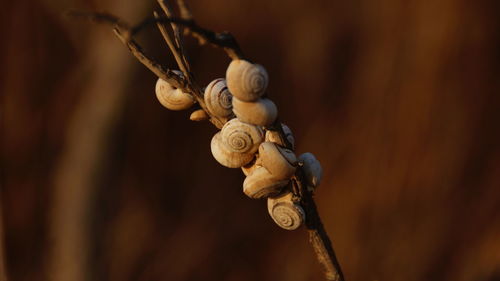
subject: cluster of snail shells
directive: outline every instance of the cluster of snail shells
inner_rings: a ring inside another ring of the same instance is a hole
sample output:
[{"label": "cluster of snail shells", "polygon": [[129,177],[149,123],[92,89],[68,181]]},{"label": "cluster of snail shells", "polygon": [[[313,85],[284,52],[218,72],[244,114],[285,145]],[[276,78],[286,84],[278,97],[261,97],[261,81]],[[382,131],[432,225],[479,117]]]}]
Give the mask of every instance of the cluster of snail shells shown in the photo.
[{"label": "cluster of snail shells", "polygon": [[[220,131],[215,134],[211,141],[211,150],[215,159],[224,166],[231,168],[241,168],[246,177],[243,183],[243,192],[248,196],[255,199],[268,198],[268,211],[273,220],[281,227],[288,230],[297,229],[305,220],[305,212],[289,190],[285,188],[300,165],[309,190],[315,189],[321,181],[322,173],[321,166],[316,158],[310,153],[304,153],[297,158],[294,153],[294,136],[287,125],[281,124],[284,136],[276,131],[265,129],[275,122],[277,115],[277,109],[274,103],[269,99],[264,97],[268,84],[268,74],[262,66],[243,60],[233,60],[228,67],[226,74],[226,79],[220,78],[213,81],[205,88],[204,94],[205,110],[201,109],[194,111],[191,115],[191,120],[199,120],[206,119],[207,115],[216,116],[225,122]],[[161,104],[165,107],[172,110],[182,110],[190,108],[196,102],[193,96],[171,85],[162,79],[158,79],[156,86],[156,95]]]},{"label": "cluster of snail shells", "polygon": [[[248,197],[256,199],[267,198],[269,214],[280,227],[289,230],[297,229],[305,221],[305,213],[299,203],[294,201],[291,192],[285,188],[289,183],[297,168],[300,160],[313,168],[303,174],[310,176],[311,180],[307,179],[308,185],[319,185],[321,175],[316,172],[321,167],[312,154],[304,154],[297,158],[293,151],[294,138],[290,129],[286,125],[281,124],[284,136],[276,131],[265,129],[275,122],[277,115],[277,108],[271,100],[263,97],[268,85],[268,74],[262,66],[243,60],[232,60],[226,72],[226,79],[216,79],[207,86],[205,92],[205,101],[211,114],[221,117],[232,117],[230,110],[237,117],[228,121],[212,139],[211,148],[214,158],[222,165],[231,168],[241,168],[246,177],[243,183],[243,191]],[[212,106],[224,103],[223,107]]]},{"label": "cluster of snail shells", "polygon": [[233,96],[232,103],[234,113],[238,119],[244,122],[260,126],[269,126],[274,122],[277,116],[277,110],[276,106],[270,99],[262,97],[267,89],[269,77],[266,70],[261,66],[257,64],[253,64],[244,60],[233,60],[230,64],[226,72],[227,85]]}]

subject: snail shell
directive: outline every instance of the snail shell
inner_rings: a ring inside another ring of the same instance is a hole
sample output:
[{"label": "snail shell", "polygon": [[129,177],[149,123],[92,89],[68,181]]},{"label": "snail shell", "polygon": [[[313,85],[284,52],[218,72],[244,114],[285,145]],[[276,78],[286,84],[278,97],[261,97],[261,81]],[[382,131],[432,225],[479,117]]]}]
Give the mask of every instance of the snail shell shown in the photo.
[{"label": "snail shell", "polygon": [[202,109],[198,109],[198,110],[193,111],[190,116],[190,120],[195,121],[201,121],[205,120],[209,118],[208,114]]},{"label": "snail shell", "polygon": [[246,102],[235,97],[232,99],[233,110],[237,118],[244,122],[261,126],[268,126],[272,124],[275,120],[278,113],[276,105],[269,99],[265,98],[260,98],[253,102]]},{"label": "snail shell", "polygon": [[260,65],[251,63],[245,60],[233,60],[228,67],[226,74],[227,85],[230,91],[234,96],[243,101],[254,101],[264,94],[267,88],[269,79],[266,69]]},{"label": "snail shell", "polygon": [[249,124],[242,122],[237,119],[232,119],[226,123],[223,127],[221,131],[221,136],[222,140],[228,149],[234,152],[243,153],[253,154],[257,151],[259,146],[264,139],[264,135],[263,131],[259,127]]},{"label": "snail shell", "polygon": [[299,160],[303,162],[303,166],[302,169],[304,173],[304,175],[307,181],[308,186],[315,187],[319,186],[321,182],[323,173],[323,171],[320,163],[315,157],[312,153],[307,152],[299,156]]},{"label": "snail shell", "polygon": [[217,132],[214,136],[211,141],[211,151],[215,159],[222,165],[229,168],[236,168],[241,167],[251,162],[254,157],[254,153],[242,153],[236,152],[227,147],[222,140],[221,136],[221,132]]},{"label": "snail shell", "polygon": [[278,180],[274,178],[266,168],[260,166],[256,166],[256,168],[251,171],[246,178],[243,183],[243,191],[248,197],[256,199],[263,198],[279,194],[282,188],[288,184],[289,179],[283,180]]},{"label": "snail shell", "polygon": [[232,113],[232,96],[227,87],[226,82],[224,78],[220,78],[211,82],[206,88],[204,94],[204,98],[208,111],[214,115],[221,117],[229,117]]},{"label": "snail shell", "polygon": [[159,101],[162,105],[168,109],[173,110],[182,110],[190,108],[195,102],[195,100],[190,94],[182,92],[182,89],[175,88],[166,81],[160,78],[157,81],[155,88],[156,96]]},{"label": "snail shell", "polygon": [[[285,143],[282,139],[280,135],[277,131],[275,131],[267,130],[265,136],[265,141],[268,142],[273,142],[281,146],[285,147]],[[281,125],[286,138],[291,145],[292,145],[292,149],[294,148],[295,142],[292,132],[289,127],[282,123]]]},{"label": "snail shell", "polygon": [[268,170],[272,174],[275,179],[281,180],[288,179],[295,173],[296,167],[295,167],[297,160],[295,154],[290,150],[282,148],[274,143],[270,142],[263,142],[259,147],[259,156],[260,164]]},{"label": "snail shell", "polygon": [[292,193],[289,192],[279,197],[275,198],[268,197],[268,211],[270,215],[276,224],[282,228],[288,230],[294,230],[296,229],[305,222],[305,213],[302,207],[292,201]]}]

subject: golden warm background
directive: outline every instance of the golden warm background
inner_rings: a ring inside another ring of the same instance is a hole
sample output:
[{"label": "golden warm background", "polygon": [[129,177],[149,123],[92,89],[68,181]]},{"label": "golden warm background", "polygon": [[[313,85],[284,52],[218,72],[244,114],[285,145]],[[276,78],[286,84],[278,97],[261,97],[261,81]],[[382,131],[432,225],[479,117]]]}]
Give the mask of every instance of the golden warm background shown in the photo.
[{"label": "golden warm background", "polygon": [[[269,93],[280,109],[280,117],[294,130],[298,153],[313,152],[323,164],[326,177],[317,194],[318,207],[332,240],[347,280],[410,281],[415,280],[500,281],[500,2],[493,0],[398,1],[394,0],[327,1],[301,0],[277,1],[189,0],[195,19],[208,29],[232,31],[249,57],[265,66],[271,77]],[[322,280],[322,272],[308,243],[305,229],[289,232],[276,227],[268,215],[264,201],[251,200],[242,194],[242,172],[220,166],[211,156],[209,142],[216,129],[209,124],[188,121],[189,112],[171,112],[161,107],[154,95],[155,76],[132,57],[107,26],[67,20],[60,15],[69,8],[91,11],[109,11],[135,24],[159,8],[155,1],[112,0],[96,1],[31,0],[2,2],[1,23],[1,204],[3,249],[0,256],[0,281],[165,280]],[[187,44],[194,71],[202,85],[224,75],[229,60],[222,51],[188,40]],[[175,64],[158,31],[152,26],[137,37],[147,52],[171,68]]]}]

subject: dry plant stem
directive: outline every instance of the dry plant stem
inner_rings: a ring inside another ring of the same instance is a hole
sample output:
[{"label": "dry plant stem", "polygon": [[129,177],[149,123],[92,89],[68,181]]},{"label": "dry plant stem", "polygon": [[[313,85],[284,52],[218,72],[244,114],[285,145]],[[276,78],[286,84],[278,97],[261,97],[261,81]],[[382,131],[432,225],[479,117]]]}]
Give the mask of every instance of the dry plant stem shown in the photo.
[{"label": "dry plant stem", "polygon": [[[173,32],[178,53],[186,69],[185,75],[190,74],[191,77],[189,77],[191,82],[196,82],[191,71],[189,61],[183,45],[183,35],[184,29],[182,25],[174,24],[176,23],[170,22]],[[157,0],[157,1],[168,18],[172,18],[174,15],[168,1],[164,0]],[[181,18],[185,20],[191,20],[191,15],[184,10],[188,9],[183,1],[178,1],[178,5],[180,9],[181,13]],[[160,18],[155,16],[156,19]]]},{"label": "dry plant stem", "polygon": [[223,49],[231,59],[244,59],[243,53],[241,51],[237,42],[229,32],[225,32],[217,33],[203,28],[196,24],[194,20],[190,19],[162,17],[156,18],[148,18],[132,28],[129,28],[129,25],[117,17],[108,13],[92,13],[72,10],[67,12],[66,15],[75,18],[79,18],[99,23],[103,23],[110,24],[116,27],[121,31],[127,30],[128,31],[125,37],[129,38],[151,24],[155,24],[159,22],[169,23],[173,23],[184,26],[190,32],[192,36],[199,39],[200,44],[207,42],[215,46]]},{"label": "dry plant stem", "polygon": [[142,50],[140,46],[132,39],[127,35],[125,35],[122,29],[117,26],[114,30],[117,36],[128,48],[133,55],[144,65],[158,77],[166,81],[176,88],[180,88],[184,91],[191,92],[185,80],[170,69],[166,69],[147,56]]},{"label": "dry plant stem", "polygon": [[[183,46],[183,39],[184,27],[181,25],[175,25],[176,37],[177,40],[178,38],[178,44],[184,59],[185,63],[189,65],[189,61]],[[192,20],[192,15],[184,0],[177,0],[177,4],[179,8],[180,12],[181,18],[185,20]],[[167,2],[166,0],[162,0],[162,2]],[[172,16],[168,15],[166,16],[170,17]]]},{"label": "dry plant stem", "polygon": [[[175,43],[176,43],[176,47],[180,49],[182,45],[179,27],[177,24],[171,22],[170,24],[174,33]],[[167,17],[172,18],[174,15],[172,9],[167,1],[163,0],[157,0],[158,3],[164,12]]]},{"label": "dry plant stem", "polygon": [[233,36],[229,32],[225,32],[217,33],[210,30],[205,29],[199,26],[194,20],[190,19],[163,17],[159,18],[150,18],[146,19],[132,29],[132,35],[138,32],[147,26],[154,23],[160,22],[164,22],[175,23],[184,26],[187,30],[191,32],[193,37],[195,37],[199,40],[200,44],[207,42],[215,46],[223,49],[231,59],[243,59],[244,57],[239,46]]},{"label": "dry plant stem", "polygon": [[[201,90],[193,81],[187,81],[170,70],[163,67],[146,56],[137,43],[131,37],[146,26],[153,23],[158,24],[163,35],[175,57],[179,67],[183,67],[185,61],[187,61],[184,54],[179,53],[179,47],[174,45],[167,32],[165,26],[160,23],[173,23],[184,26],[188,30],[196,37],[223,49],[231,59],[244,59],[242,52],[233,36],[228,32],[218,33],[199,27],[192,19],[189,11],[182,0],[179,0],[179,6],[184,18],[180,19],[169,17],[171,13],[168,6],[165,12],[168,17],[161,17],[156,14],[154,19],[147,19],[138,25],[132,28],[116,17],[108,14],[92,14],[78,13],[77,15],[101,22],[114,24],[116,34],[136,58],[160,78],[185,91],[193,94],[202,109],[210,116],[210,120],[216,127],[221,128],[223,123],[217,117],[210,115],[206,107]],[[306,225],[308,229],[310,240],[318,260],[323,266],[325,270],[325,276],[327,280],[343,281],[344,277],[327,233],[322,223],[312,195],[308,190],[300,166],[292,180],[292,189],[295,198],[303,207],[306,213]],[[288,148],[293,148],[285,136],[280,120],[276,120],[268,129],[277,131]],[[176,56],[183,56],[182,60]],[[122,35],[124,30],[127,35]],[[193,73],[187,72],[190,76]]]},{"label": "dry plant stem", "polygon": [[306,213],[306,226],[308,229],[310,242],[312,245],[318,260],[325,270],[325,276],[327,280],[343,281],[344,277],[339,263],[336,257],[332,244],[320,218],[312,193],[307,188],[300,166],[297,170],[296,174],[292,179],[293,194],[298,195],[297,198]]},{"label": "dry plant stem", "polygon": [[[168,34],[167,27],[165,23],[157,23],[158,26],[164,38],[173,54],[175,58],[177,63],[187,78],[190,83],[194,82],[190,74],[190,66],[188,60],[185,58],[187,57],[183,48],[182,35],[182,31],[180,30],[180,26],[174,23],[170,23],[173,31],[175,42],[171,40],[170,36]],[[159,5],[160,5],[167,17],[173,17],[173,13],[171,8],[167,1],[162,0],[158,0]],[[154,13],[156,19],[161,18],[156,12]]]},{"label": "dry plant stem", "polygon": [[[183,59],[178,46],[177,45],[171,38],[164,23],[157,23],[159,29],[162,35],[170,49],[180,69],[185,75],[188,79],[190,78],[187,75],[189,72]],[[160,16],[155,12],[154,14],[155,18],[159,18]]]}]

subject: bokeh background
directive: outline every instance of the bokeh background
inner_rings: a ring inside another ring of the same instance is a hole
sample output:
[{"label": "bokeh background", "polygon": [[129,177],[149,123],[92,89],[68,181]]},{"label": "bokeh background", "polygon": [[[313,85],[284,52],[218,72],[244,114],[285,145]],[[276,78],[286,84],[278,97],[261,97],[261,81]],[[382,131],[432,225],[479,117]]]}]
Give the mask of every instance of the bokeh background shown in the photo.
[{"label": "bokeh background", "polygon": [[[234,33],[247,56],[264,65],[270,74],[269,94],[279,107],[281,117],[295,132],[298,153],[313,152],[322,163],[326,174],[317,194],[318,206],[348,280],[460,280],[500,281],[500,6],[498,0],[382,1],[297,0],[279,1],[189,0],[196,21],[207,28]],[[33,0],[29,1],[2,1],[0,54],[1,116],[1,215],[0,280],[22,281],[43,280],[66,281],[103,280],[322,280],[322,270],[315,259],[304,229],[288,232],[275,226],[267,213],[265,201],[247,199],[241,191],[242,172],[220,166],[211,156],[209,142],[216,130],[208,123],[189,122],[189,112],[172,112],[162,108],[153,95],[156,78],[130,55],[108,26],[64,19],[60,14],[67,9],[109,11],[135,24],[159,8],[155,1],[113,0],[91,1]],[[224,75],[229,60],[222,51],[188,40],[187,46],[195,74],[202,85]],[[156,28],[149,28],[137,37],[148,53],[166,65],[175,68],[174,61]]]}]

